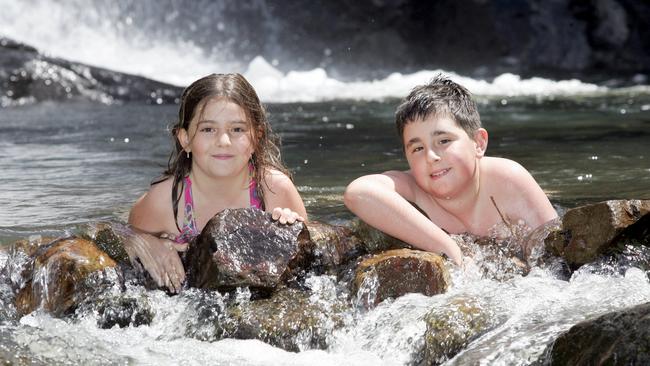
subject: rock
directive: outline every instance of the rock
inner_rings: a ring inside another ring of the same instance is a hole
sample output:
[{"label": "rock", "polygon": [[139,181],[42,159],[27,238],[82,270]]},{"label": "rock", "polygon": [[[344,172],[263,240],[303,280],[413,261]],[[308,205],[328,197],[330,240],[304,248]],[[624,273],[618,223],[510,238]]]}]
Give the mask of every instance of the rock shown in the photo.
[{"label": "rock", "polygon": [[424,350],[422,359],[417,363],[423,365],[439,365],[450,359],[467,346],[470,342],[494,328],[503,320],[497,318],[487,307],[487,305],[474,298],[453,298],[449,303],[431,310],[424,318],[427,327],[424,337]]},{"label": "rock", "polygon": [[153,311],[145,298],[138,299],[124,296],[110,297],[101,300],[95,305],[98,315],[97,323],[99,328],[106,329],[111,328],[116,325],[121,328],[129,326],[136,327],[142,325],[149,325],[153,319]]},{"label": "rock", "polygon": [[282,288],[273,294],[270,298],[230,305],[215,323],[217,338],[256,339],[288,351],[296,352],[307,349],[327,349],[327,337],[343,326],[343,311],[349,309],[349,305],[342,302],[327,303],[318,301],[311,301],[309,292],[287,288]]},{"label": "rock", "polygon": [[[635,233],[643,235],[643,233],[648,231],[648,214],[650,210],[650,200],[611,200],[567,210],[563,217],[561,226],[558,230],[551,232],[545,241],[546,249],[554,255],[563,257],[573,269],[590,262],[614,248],[623,240],[628,241],[633,239]],[[640,236],[639,241],[648,240],[647,237]]]},{"label": "rock", "polygon": [[27,271],[31,271],[32,260],[31,258],[38,249],[42,246],[50,243],[56,239],[51,237],[42,237],[40,234],[26,239],[19,240],[3,248],[7,253],[7,259],[4,266],[1,271],[3,277],[8,278],[12,289],[16,292],[25,286],[27,280],[22,274]]},{"label": "rock", "polygon": [[0,36],[0,90],[4,91],[0,98],[1,104],[22,104],[28,102],[52,100],[56,101],[69,100],[89,100],[107,103],[133,101],[139,101],[157,104],[168,103],[173,103],[179,99],[181,88],[137,76],[117,72],[43,55],[34,48]]},{"label": "rock", "polygon": [[353,260],[362,255],[367,253],[365,245],[349,228],[342,226],[336,226],[314,221],[310,221],[305,225],[309,234],[309,239],[313,248],[313,255],[315,263],[311,267],[315,267],[322,272],[331,272],[335,271],[343,264]]},{"label": "rock", "polygon": [[133,235],[125,225],[117,223],[105,222],[92,222],[83,226],[79,232],[79,236],[95,243],[99,249],[108,254],[110,258],[120,264],[131,266],[128,254],[124,248],[124,235]]},{"label": "rock", "polygon": [[408,293],[419,293],[430,296],[446,292],[450,282],[449,273],[445,266],[445,261],[440,255],[424,251],[405,249],[397,249],[384,252],[363,260],[357,267],[354,283],[357,298],[366,306],[373,307],[388,298],[395,298]]},{"label": "rock", "polygon": [[376,229],[362,221],[356,218],[351,225],[351,229],[363,244],[367,253],[378,253],[386,250],[408,248],[412,248],[412,246],[398,239],[386,234],[381,231]]},{"label": "rock", "polygon": [[645,365],[650,364],[650,302],[625,309],[605,314],[595,319],[584,321],[571,327],[568,331],[559,336],[546,350],[539,363],[545,365]]},{"label": "rock", "polygon": [[[100,250],[90,241],[78,238],[62,238],[39,248],[33,255],[32,260],[23,275],[27,280],[25,286],[19,290],[15,300],[17,311],[22,315],[27,314],[40,307],[55,316],[64,315],[74,310],[77,305],[103,288],[103,272],[118,265],[110,257]],[[109,285],[114,281],[108,280]]]},{"label": "rock", "polygon": [[272,290],[281,283],[291,281],[301,269],[306,267],[310,261],[307,260],[312,248],[301,247],[311,242],[307,239],[299,239],[299,235],[308,235],[301,222],[290,225],[284,225],[272,220],[270,214],[257,209],[248,208],[244,209],[225,209],[209,221],[198,238],[191,244],[185,256],[185,264],[188,286],[213,290],[230,290],[237,287],[250,287],[255,289]]}]

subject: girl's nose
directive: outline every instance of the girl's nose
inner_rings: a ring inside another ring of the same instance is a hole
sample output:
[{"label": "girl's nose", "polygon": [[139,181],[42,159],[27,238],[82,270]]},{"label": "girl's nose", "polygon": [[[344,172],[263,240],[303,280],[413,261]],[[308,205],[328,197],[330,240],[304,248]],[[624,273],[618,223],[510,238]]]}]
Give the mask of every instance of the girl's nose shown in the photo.
[{"label": "girl's nose", "polygon": [[225,132],[220,132],[217,136],[217,142],[219,146],[229,145],[231,141],[230,142],[230,137],[228,133],[224,131]]}]

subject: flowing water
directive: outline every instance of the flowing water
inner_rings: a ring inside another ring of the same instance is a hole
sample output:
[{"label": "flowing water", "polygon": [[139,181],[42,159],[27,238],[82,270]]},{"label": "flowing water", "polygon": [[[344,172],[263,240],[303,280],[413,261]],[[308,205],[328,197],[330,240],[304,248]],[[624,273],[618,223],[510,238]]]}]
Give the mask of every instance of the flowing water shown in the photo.
[{"label": "flowing water", "polygon": [[[201,340],[185,335],[184,329],[191,327],[197,300],[191,293],[171,298],[159,291],[130,290],[148,298],[156,313],[151,326],[105,329],[97,328],[96,314],[88,313],[75,320],[60,320],[38,312],[13,321],[10,289],[4,283],[0,349],[42,363],[137,364],[171,363],[198,364],[403,364],[415,359],[426,327],[421,317],[433,309],[443,308],[455,298],[477,298],[498,318],[504,320],[499,327],[476,340],[448,364],[527,364],[537,359],[548,342],[577,322],[614,309],[650,301],[650,286],[646,272],[636,267],[609,269],[603,264],[583,268],[566,281],[549,270],[535,269],[527,277],[517,276],[501,281],[480,277],[477,273],[455,274],[453,287],[447,294],[430,297],[411,295],[383,303],[371,311],[353,310],[344,329],[331,333],[328,350],[308,350],[292,353],[252,340]],[[0,115],[0,169],[2,173],[0,245],[34,235],[64,235],[84,223],[104,220],[125,221],[130,206],[165,165],[170,143],[167,128],[174,117],[176,106],[76,104],[44,104],[5,108]],[[515,159],[528,168],[548,194],[559,212],[580,204],[618,198],[650,198],[650,159],[648,152],[650,117],[650,95],[646,92],[617,90],[595,97],[569,96],[546,98],[481,98],[482,119],[491,136],[487,154]],[[395,135],[392,116],[397,100],[268,104],[273,127],[282,137],[285,160],[306,203],[311,219],[345,225],[353,218],[341,202],[345,185],[359,175],[391,169],[405,169],[406,163]],[[318,301],[327,301],[338,284],[332,277],[313,277],[310,284]]]},{"label": "flowing water", "polygon": [[[447,364],[528,365],[536,360],[550,341],[579,321],[607,312],[650,301],[647,267],[633,264],[650,260],[648,250],[628,248],[633,260],[588,264],[566,279],[549,268],[535,268],[526,276],[503,276],[501,280],[482,277],[476,269],[452,273],[453,286],[446,294],[429,297],[413,294],[384,302],[371,311],[355,308],[347,313],[343,329],[329,332],[327,350],[313,350],[304,345],[299,352],[288,352],[256,340],[215,340],[199,336],[205,329],[196,320],[202,304],[223,301],[216,292],[207,300],[191,290],[174,297],[136,287],[126,289],[131,295],[148,299],[155,317],[149,326],[99,329],[95,312],[80,313],[72,319],[57,319],[39,311],[17,319],[7,275],[0,273],[0,359],[21,363],[62,364],[401,365],[418,359],[425,330],[424,314],[449,307],[456,299],[475,299],[500,325],[474,341]],[[359,175],[407,167],[392,122],[397,101],[412,87],[427,80],[438,71],[425,70],[412,74],[395,73],[381,80],[345,82],[334,79],[322,69],[282,72],[259,56],[240,64],[227,63],[192,43],[163,32],[146,39],[151,24],[137,32],[134,20],[119,13],[129,6],[137,14],[140,2],[117,8],[109,6],[80,13],[78,1],[52,3],[38,0],[18,2],[0,0],[0,34],[32,44],[53,55],[182,85],[209,72],[243,71],[268,107],[272,127],[282,137],[284,157],[307,207],[310,219],[346,226],[354,216],[341,204],[344,186]],[[46,103],[6,106],[0,109],[0,248],[25,237],[66,235],[85,223],[97,221],[125,221],[131,206],[164,167],[171,145],[168,129],[177,113],[177,105],[106,105],[86,102]],[[484,126],[490,134],[487,155],[512,158],[528,169],[546,192],[559,213],[577,205],[611,199],[650,199],[650,86],[616,89],[573,80],[525,79],[507,73],[488,81],[447,73],[476,94]],[[314,275],[306,280],[314,301],[329,303],[342,292],[334,278]],[[9,260],[5,252],[0,249],[0,268]],[[158,14],[173,19],[174,12]],[[246,301],[246,290],[238,294]]]}]

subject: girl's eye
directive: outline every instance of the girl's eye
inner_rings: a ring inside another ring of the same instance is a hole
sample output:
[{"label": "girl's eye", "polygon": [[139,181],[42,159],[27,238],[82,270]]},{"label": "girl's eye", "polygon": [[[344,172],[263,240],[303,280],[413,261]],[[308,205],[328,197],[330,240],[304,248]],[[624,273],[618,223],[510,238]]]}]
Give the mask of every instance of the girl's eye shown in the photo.
[{"label": "girl's eye", "polygon": [[245,132],[245,129],[241,127],[235,127],[231,130],[236,133],[240,133]]},{"label": "girl's eye", "polygon": [[204,127],[200,129],[200,132],[211,133],[215,131],[215,129],[211,127]]}]

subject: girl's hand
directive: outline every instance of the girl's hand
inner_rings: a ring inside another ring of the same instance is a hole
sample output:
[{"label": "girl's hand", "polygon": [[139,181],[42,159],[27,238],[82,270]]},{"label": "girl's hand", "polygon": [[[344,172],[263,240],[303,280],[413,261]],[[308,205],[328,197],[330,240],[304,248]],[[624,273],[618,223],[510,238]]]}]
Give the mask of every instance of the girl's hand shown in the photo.
[{"label": "girl's hand", "polygon": [[272,212],[272,219],[278,221],[282,224],[292,224],[297,221],[303,222],[306,220],[302,216],[288,208],[275,207]]},{"label": "girl's hand", "polygon": [[166,237],[157,237],[150,234],[133,232],[124,242],[124,247],[128,254],[134,267],[143,270],[136,259],[139,259],[139,261],[159,287],[165,286],[172,292],[176,293],[180,291],[185,278],[185,272],[181,261],[178,252],[187,249],[187,245],[180,245],[175,243]]}]

